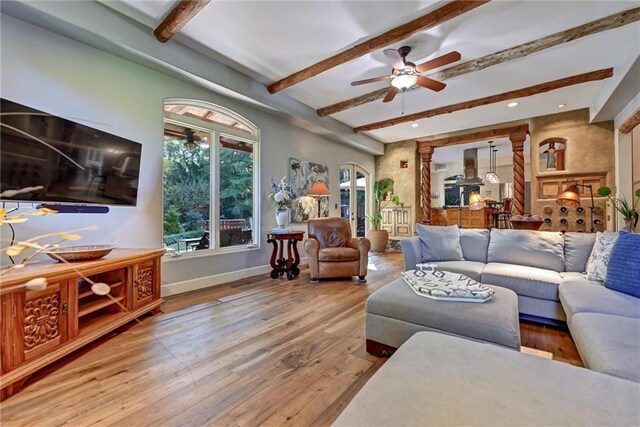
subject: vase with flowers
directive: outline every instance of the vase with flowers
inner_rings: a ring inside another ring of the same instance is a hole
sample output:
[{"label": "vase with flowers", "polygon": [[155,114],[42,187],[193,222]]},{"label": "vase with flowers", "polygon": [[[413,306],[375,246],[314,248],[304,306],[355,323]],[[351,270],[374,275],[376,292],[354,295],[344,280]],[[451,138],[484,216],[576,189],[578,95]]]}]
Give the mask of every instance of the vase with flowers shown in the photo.
[{"label": "vase with flowers", "polygon": [[288,210],[291,206],[293,201],[296,197],[295,193],[292,191],[291,187],[286,181],[286,175],[277,182],[271,179],[272,190],[268,196],[276,208],[276,220],[278,228],[283,229],[287,228],[288,216]]},{"label": "vase with flowers", "polygon": [[622,216],[624,220],[624,224],[620,229],[624,231],[634,233],[640,216],[640,212],[637,207],[640,199],[640,189],[637,189],[634,194],[637,200],[633,203],[628,202],[624,197],[611,197],[612,191],[609,187],[604,186],[597,189],[598,196],[607,197],[614,207]]}]

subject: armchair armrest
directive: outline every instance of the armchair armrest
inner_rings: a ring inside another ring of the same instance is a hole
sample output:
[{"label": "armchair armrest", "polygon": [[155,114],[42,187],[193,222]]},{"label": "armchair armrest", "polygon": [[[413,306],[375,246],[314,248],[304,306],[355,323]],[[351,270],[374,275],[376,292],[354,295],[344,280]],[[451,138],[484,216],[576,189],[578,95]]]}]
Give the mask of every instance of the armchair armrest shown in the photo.
[{"label": "armchair armrest", "polygon": [[368,253],[370,249],[370,243],[369,239],[365,238],[351,238],[346,242],[346,246],[358,250],[360,255],[359,278],[362,282],[366,276],[367,272],[368,262]]},{"label": "armchair armrest", "polygon": [[311,281],[317,281],[319,278],[319,263],[318,259],[319,251],[319,242],[314,238],[308,238],[304,244],[304,249],[308,256],[308,261],[310,272],[310,277]]}]

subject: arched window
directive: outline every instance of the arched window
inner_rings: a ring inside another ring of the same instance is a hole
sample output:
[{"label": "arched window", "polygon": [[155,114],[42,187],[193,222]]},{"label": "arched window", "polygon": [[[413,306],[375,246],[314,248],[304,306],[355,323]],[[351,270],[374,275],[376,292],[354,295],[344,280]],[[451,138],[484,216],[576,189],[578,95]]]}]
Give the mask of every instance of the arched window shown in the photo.
[{"label": "arched window", "polygon": [[207,250],[225,252],[257,247],[259,243],[259,233],[258,154],[260,131],[255,125],[243,117],[223,107],[202,101],[169,99],[164,102],[164,213],[164,244],[180,253],[188,253]]}]

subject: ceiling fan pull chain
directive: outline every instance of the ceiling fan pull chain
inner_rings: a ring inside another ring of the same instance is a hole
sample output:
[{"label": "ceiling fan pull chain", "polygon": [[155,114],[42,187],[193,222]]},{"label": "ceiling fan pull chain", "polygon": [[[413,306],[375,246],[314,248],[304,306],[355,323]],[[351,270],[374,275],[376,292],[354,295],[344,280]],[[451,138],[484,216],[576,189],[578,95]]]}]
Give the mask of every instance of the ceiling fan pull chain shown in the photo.
[{"label": "ceiling fan pull chain", "polygon": [[401,115],[404,115],[405,111],[405,91],[403,88],[402,93],[402,110]]}]

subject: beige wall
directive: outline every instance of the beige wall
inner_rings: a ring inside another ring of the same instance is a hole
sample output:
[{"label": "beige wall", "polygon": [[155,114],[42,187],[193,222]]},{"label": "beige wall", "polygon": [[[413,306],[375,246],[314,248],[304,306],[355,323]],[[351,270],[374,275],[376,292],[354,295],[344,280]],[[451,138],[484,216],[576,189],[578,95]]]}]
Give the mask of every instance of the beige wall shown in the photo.
[{"label": "beige wall", "polygon": [[[543,216],[544,206],[550,206],[554,211],[551,217],[554,222],[549,226],[542,226],[547,230],[558,230],[562,228],[559,222],[560,218],[557,206],[553,200],[537,198],[538,192],[538,177],[544,175],[566,175],[569,179],[573,174],[606,172],[606,186],[614,187],[615,181],[615,163],[613,121],[592,124],[588,123],[588,109],[584,109],[533,118],[529,120],[529,125],[531,137],[532,207],[532,213]],[[567,142],[565,154],[566,171],[562,172],[544,173],[539,171],[538,150],[541,142],[552,137],[566,138]],[[612,224],[612,215],[607,210],[606,199],[596,197],[596,205],[604,210],[603,218],[610,228]],[[570,209],[568,216],[569,224],[569,230],[574,230],[576,218],[574,212]],[[582,202],[586,209],[589,205],[588,192]],[[588,222],[588,213],[584,220]]]},{"label": "beige wall", "polygon": [[[419,187],[419,183],[420,165],[417,150],[417,145],[414,141],[385,144],[385,154],[382,156],[376,156],[375,167],[375,181],[379,180],[383,178],[391,178],[395,181],[394,190],[406,207],[412,207],[413,223],[417,222],[420,214]],[[408,168],[402,168],[399,166],[401,161],[408,161]]]}]

